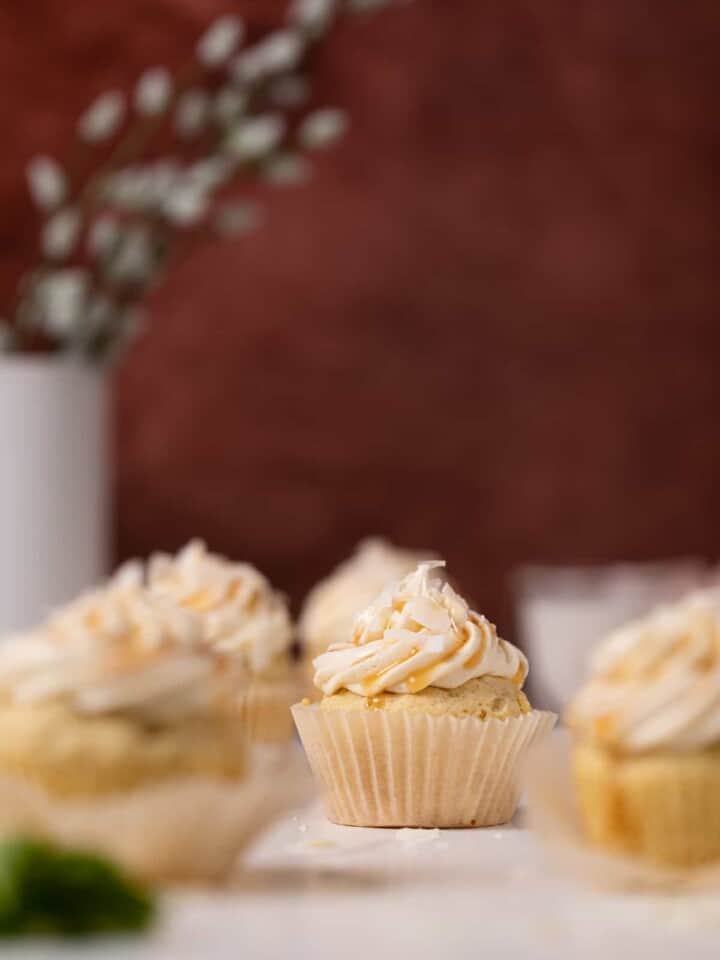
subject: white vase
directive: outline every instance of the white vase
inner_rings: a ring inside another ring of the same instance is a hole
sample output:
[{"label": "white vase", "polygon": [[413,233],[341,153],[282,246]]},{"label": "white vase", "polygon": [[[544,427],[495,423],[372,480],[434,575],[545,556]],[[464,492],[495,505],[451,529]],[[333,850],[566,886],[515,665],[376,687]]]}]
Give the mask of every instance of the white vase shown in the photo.
[{"label": "white vase", "polygon": [[109,386],[105,375],[80,363],[49,358],[9,357],[0,359],[0,634],[34,625],[55,606],[65,602],[106,575],[109,554]]}]

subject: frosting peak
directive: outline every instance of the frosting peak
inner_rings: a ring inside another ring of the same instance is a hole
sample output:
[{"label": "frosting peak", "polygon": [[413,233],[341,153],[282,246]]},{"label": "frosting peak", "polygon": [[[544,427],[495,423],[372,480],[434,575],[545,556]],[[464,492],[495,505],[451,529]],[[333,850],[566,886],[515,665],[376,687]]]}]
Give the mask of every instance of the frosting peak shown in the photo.
[{"label": "frosting peak", "polygon": [[128,564],[117,573],[114,582],[145,582],[150,592],[173,602],[183,609],[199,614],[202,622],[204,640],[214,651],[240,655],[252,672],[259,673],[271,665],[273,659],[286,653],[292,640],[292,627],[286,603],[283,597],[255,567],[246,563],[236,563],[209,552],[202,541],[196,540],[191,542],[175,556],[159,553],[151,557],[145,569],[138,561]]},{"label": "frosting peak", "polygon": [[720,742],[720,590],[710,590],[692,594],[674,605],[662,607],[614,632],[599,646],[592,659],[590,679],[577,695],[568,710],[568,723],[583,734],[630,752],[639,752],[665,747],[682,750],[702,748]]},{"label": "frosting peak", "polygon": [[493,676],[511,679],[521,687],[527,674],[527,660],[518,649],[498,637],[494,626],[483,616],[474,612],[447,582],[442,583],[432,571],[445,566],[444,561],[426,561],[397,584],[391,584],[357,618],[349,641],[332,644],[326,652],[315,659],[315,683],[327,696],[342,688],[364,696],[374,696],[381,692],[416,693],[429,686],[453,689],[476,677]]},{"label": "frosting peak", "polygon": [[45,625],[30,633],[14,636],[0,644],[0,693],[20,704],[56,699],[66,700],[77,712],[88,714],[125,713],[156,721],[165,721],[213,706],[222,697],[228,678],[223,664],[203,647],[201,624],[197,616],[138,587],[127,584],[102,588],[84,595],[51,616]]},{"label": "frosting peak", "polygon": [[381,538],[373,537],[360,542],[352,555],[312,589],[304,604],[299,623],[301,638],[310,651],[316,653],[325,651],[331,643],[349,636],[357,616],[366,606],[372,602],[388,583],[398,580],[410,573],[419,562],[427,558],[431,551],[419,552],[400,548]]}]

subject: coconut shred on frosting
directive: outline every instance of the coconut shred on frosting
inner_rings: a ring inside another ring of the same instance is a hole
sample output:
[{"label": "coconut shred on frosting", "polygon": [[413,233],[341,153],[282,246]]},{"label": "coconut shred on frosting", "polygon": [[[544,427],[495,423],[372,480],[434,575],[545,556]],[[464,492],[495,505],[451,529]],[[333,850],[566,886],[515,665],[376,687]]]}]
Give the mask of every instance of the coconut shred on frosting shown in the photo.
[{"label": "coconut shred on frosting", "polygon": [[477,677],[491,676],[509,679],[521,686],[528,672],[527,660],[517,648],[498,637],[494,625],[483,616],[473,611],[448,583],[439,581],[435,572],[445,561],[427,561],[419,564],[416,570],[398,583],[389,586],[356,618],[350,641],[335,643],[314,660],[316,686],[328,696],[343,688],[368,698],[383,692],[403,694],[416,693],[430,686],[451,690]]},{"label": "coconut shred on frosting", "polygon": [[263,673],[277,658],[286,655],[292,641],[292,626],[285,599],[254,566],[246,563],[236,563],[209,552],[203,542],[196,540],[190,543],[175,556],[159,553],[152,556],[146,566],[136,561],[129,563],[116,574],[116,582],[145,583],[149,591],[199,615],[201,619],[205,642],[216,651],[240,656],[253,673]]},{"label": "coconut shred on frosting", "polygon": [[51,616],[47,623],[32,632],[11,637],[0,644],[0,697],[21,705],[60,699],[79,713],[88,715],[123,714],[150,721],[173,721],[217,706],[230,691],[234,682],[226,665],[203,645],[201,624],[197,615],[143,589],[128,584],[103,588],[86,594]]},{"label": "coconut shred on frosting", "polygon": [[631,753],[663,748],[682,750],[700,749],[720,742],[720,590],[709,590],[693,594],[676,604],[659,608],[648,616],[627,625],[611,634],[597,650],[591,662],[590,679],[577,695],[568,710],[568,723],[580,733]]},{"label": "coconut shred on frosting", "polygon": [[303,608],[299,624],[300,635],[304,643],[313,651],[324,650],[333,642],[350,634],[357,615],[380,593],[384,586],[409,574],[421,560],[428,559],[428,555],[397,547],[381,538],[371,537],[360,542],[351,556],[337,567],[328,577],[316,585],[309,594]]}]

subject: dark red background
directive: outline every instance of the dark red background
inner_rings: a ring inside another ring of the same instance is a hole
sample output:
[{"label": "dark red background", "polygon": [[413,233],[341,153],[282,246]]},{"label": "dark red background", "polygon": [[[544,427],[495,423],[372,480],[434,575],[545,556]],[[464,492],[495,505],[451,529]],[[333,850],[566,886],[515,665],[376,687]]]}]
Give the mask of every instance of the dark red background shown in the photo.
[{"label": "dark red background", "polygon": [[[383,531],[403,543],[437,548],[491,616],[508,618],[507,574],[524,562],[596,562],[698,553],[715,557],[720,503],[718,476],[718,296],[716,284],[717,43],[720,7],[715,1],[634,3],[617,0],[535,3],[518,0],[419,0],[344,30],[323,62],[323,100],[349,107],[354,125],[342,147],[323,158],[312,186],[269,196],[265,228],[240,242],[210,244],[191,257],[152,300],[149,330],[122,368],[117,382],[118,554],[142,553],[201,534],[218,548],[253,560],[296,598],[363,534]],[[23,164],[35,152],[61,152],[82,106],[103,89],[128,85],[144,66],[181,61],[203,25],[215,14],[240,8],[254,21],[272,21],[283,4],[218,0],[128,0],[118,5],[82,0],[6,1],[0,11],[0,119],[5,140],[0,165],[0,268],[6,294],[36,228],[23,187]]]}]

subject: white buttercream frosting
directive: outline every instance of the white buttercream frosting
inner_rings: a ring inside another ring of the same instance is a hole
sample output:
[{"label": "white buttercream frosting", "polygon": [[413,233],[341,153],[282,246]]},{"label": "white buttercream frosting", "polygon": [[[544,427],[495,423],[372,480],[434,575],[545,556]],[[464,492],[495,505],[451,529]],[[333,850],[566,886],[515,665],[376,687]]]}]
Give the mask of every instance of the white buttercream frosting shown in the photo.
[{"label": "white buttercream frosting", "polygon": [[418,692],[429,686],[452,689],[478,677],[491,676],[511,679],[521,687],[527,674],[527,660],[517,648],[498,637],[495,626],[483,616],[474,612],[447,582],[441,584],[434,572],[445,564],[442,560],[420,563],[415,571],[396,584],[388,587],[357,618],[351,636],[347,641],[335,643],[314,660],[316,686],[328,696],[342,688],[367,697],[386,692],[405,694]]},{"label": "white buttercream frosting", "polygon": [[580,732],[629,752],[639,752],[662,748],[686,750],[706,747],[720,742],[720,589],[696,593],[673,605],[659,608],[648,616],[613,632],[598,648],[592,659],[589,680],[577,695],[568,710],[568,722]]},{"label": "white buttercream frosting", "polygon": [[328,577],[317,584],[308,594],[300,617],[299,628],[301,639],[311,653],[320,653],[332,644],[349,636],[356,618],[378,595],[387,584],[397,581],[411,572],[419,562],[432,558],[431,551],[415,551],[399,548],[381,538],[369,538],[360,542],[352,555],[335,569]]},{"label": "white buttercream frosting", "polygon": [[115,575],[115,582],[143,582],[153,594],[169,599],[182,608],[196,612],[201,619],[205,641],[214,650],[240,657],[253,673],[263,673],[276,658],[287,654],[292,641],[292,624],[285,599],[253,565],[234,562],[209,552],[202,541],[192,541],[175,556],[159,553],[152,556],[146,566],[134,560]]},{"label": "white buttercream frosting", "polygon": [[117,713],[136,715],[149,721],[168,721],[216,706],[235,684],[223,660],[211,653],[202,642],[202,626],[197,615],[145,590],[129,585],[108,587],[88,593],[51,616],[46,624],[32,632],[12,637],[0,643],[0,696],[21,705],[60,698],[80,713],[91,715]]}]

